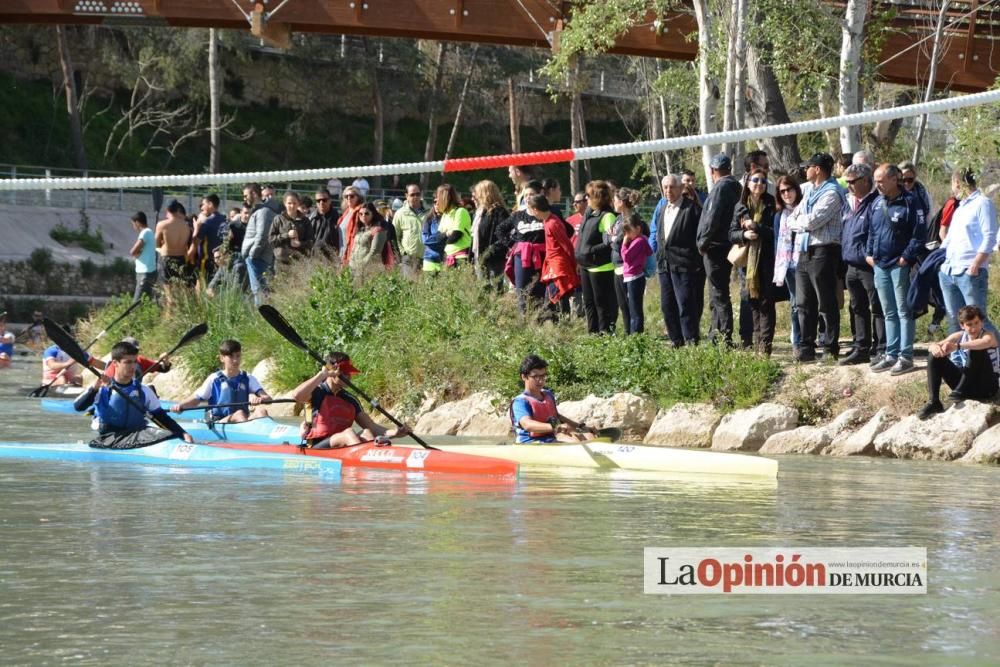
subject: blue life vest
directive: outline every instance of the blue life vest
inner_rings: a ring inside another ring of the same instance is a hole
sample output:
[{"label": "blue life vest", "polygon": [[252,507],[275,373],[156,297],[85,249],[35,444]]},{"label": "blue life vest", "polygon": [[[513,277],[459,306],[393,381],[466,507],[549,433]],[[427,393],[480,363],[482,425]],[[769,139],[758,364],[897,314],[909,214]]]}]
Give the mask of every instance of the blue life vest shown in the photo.
[{"label": "blue life vest", "polygon": [[423,222],[421,236],[425,249],[423,259],[428,262],[439,263],[443,261],[444,250],[445,244],[439,240],[438,236],[440,219],[432,214]]},{"label": "blue life vest", "polygon": [[137,405],[142,406],[143,410],[139,410],[117,392],[106,386],[100,389],[94,403],[96,417],[101,426],[102,430],[110,430],[128,432],[137,431],[146,428],[147,424],[145,415],[146,399],[142,384],[135,380],[128,384],[113,383],[120,389],[126,393]]},{"label": "blue life vest", "polygon": [[11,342],[0,342],[0,354],[5,354],[9,357],[14,355],[14,344]]},{"label": "blue life vest", "polygon": [[[212,391],[209,400],[209,405],[248,402],[249,397],[249,379],[247,373],[243,371],[233,378],[228,378],[223,371],[218,371],[212,385]],[[216,419],[221,419],[240,409],[248,409],[249,405],[244,408],[239,407],[231,408],[210,408],[211,416]]]}]

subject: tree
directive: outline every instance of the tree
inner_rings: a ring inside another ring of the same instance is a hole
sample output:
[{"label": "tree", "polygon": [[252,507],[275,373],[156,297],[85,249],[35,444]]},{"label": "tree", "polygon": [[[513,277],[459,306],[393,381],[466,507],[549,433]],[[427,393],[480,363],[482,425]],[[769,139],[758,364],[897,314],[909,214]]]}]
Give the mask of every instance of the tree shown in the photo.
[{"label": "tree", "polygon": [[[841,115],[859,113],[862,109],[860,89],[861,61],[864,27],[869,4],[868,0],[848,0],[842,27],[842,43],[840,61],[838,98],[839,102],[839,111]],[[851,155],[861,149],[861,127],[856,125],[840,128],[840,149],[843,154]]]},{"label": "tree", "polygon": [[454,120],[443,160],[447,160],[450,158],[455,145],[459,128],[461,124],[463,114],[469,89],[470,83],[476,70],[476,61],[481,46],[477,43],[471,50],[468,62],[466,75],[464,80],[457,107]]},{"label": "tree", "polygon": [[75,73],[63,26],[56,26],[57,45],[62,75],[62,81],[70,127],[70,136],[74,163],[77,169],[86,170],[88,166],[86,151],[84,144],[80,110]]},{"label": "tree", "polygon": [[209,28],[208,54],[209,95],[210,117],[210,157],[209,172],[215,174],[220,173],[221,167],[220,120],[219,113],[220,95],[218,59],[218,36],[215,28]]},{"label": "tree", "polygon": [[[428,127],[424,153],[424,161],[433,161],[437,138],[438,127],[437,120],[437,113],[442,92],[442,85],[444,74],[444,65],[446,50],[446,42],[438,42],[437,47],[437,54],[434,61],[433,78],[433,84],[431,89],[428,107]],[[420,185],[422,190],[428,187],[430,175],[425,173],[420,175]]]}]

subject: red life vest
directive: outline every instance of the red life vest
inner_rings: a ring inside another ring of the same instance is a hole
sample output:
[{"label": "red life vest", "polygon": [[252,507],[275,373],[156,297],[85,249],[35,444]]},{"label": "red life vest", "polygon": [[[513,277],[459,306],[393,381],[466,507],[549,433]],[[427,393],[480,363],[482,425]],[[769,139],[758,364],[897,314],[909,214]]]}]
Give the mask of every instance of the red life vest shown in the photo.
[{"label": "red life vest", "polygon": [[307,440],[320,440],[334,435],[352,427],[356,419],[359,407],[356,401],[350,395],[342,393],[335,394],[324,393],[319,403],[313,402],[312,426],[304,438]]},{"label": "red life vest", "polygon": [[[543,398],[539,399],[525,391],[521,396],[527,400],[531,413],[531,418],[536,421],[547,422],[552,418],[557,417],[557,407],[552,395],[549,391],[543,391]],[[532,438],[537,438],[551,436],[551,432],[542,433],[534,432],[528,432]],[[510,413],[511,420],[513,423],[513,410],[511,404]],[[520,428],[520,424],[514,424],[515,428]]]}]

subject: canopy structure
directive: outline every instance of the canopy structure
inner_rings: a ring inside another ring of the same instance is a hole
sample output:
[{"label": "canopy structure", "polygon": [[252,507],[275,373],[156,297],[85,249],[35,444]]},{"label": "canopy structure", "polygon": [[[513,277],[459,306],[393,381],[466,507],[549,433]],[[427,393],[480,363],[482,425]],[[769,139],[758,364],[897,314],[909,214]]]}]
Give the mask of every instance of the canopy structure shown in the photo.
[{"label": "canopy structure", "polygon": [[[493,43],[558,49],[560,31],[569,17],[570,3],[547,0],[5,0],[0,3],[0,24],[70,24],[113,25],[150,24],[177,27],[210,27],[248,30],[271,45],[286,47],[295,31]],[[983,91],[993,84],[1000,69],[1000,0],[952,0],[946,13],[945,37],[934,86],[965,92]],[[878,72],[883,80],[908,85],[926,86],[939,0],[873,0],[873,6],[897,12],[885,40]],[[697,30],[693,12],[678,11],[649,15],[646,20],[621,37],[611,51],[615,53],[692,61],[697,54]],[[833,15],[843,15],[844,1],[824,2]],[[832,43],[839,44],[840,35],[831,35]]]}]

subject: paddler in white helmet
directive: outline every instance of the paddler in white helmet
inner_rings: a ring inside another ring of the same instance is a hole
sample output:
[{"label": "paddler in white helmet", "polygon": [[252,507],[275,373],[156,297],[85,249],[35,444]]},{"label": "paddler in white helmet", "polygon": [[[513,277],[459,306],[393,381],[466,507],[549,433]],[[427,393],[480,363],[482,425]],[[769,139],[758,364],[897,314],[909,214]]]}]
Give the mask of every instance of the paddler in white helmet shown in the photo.
[{"label": "paddler in white helmet", "polygon": [[[407,427],[389,429],[375,422],[364,410],[356,398],[345,390],[346,386],[344,380],[360,373],[353,365],[348,355],[342,352],[332,352],[325,357],[325,365],[318,373],[298,386],[291,394],[295,401],[309,405],[311,409],[311,419],[303,424],[303,439],[308,446],[317,449],[338,448],[374,441],[378,438],[392,439],[410,434]],[[360,433],[354,430],[355,423],[363,429]]]}]

